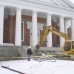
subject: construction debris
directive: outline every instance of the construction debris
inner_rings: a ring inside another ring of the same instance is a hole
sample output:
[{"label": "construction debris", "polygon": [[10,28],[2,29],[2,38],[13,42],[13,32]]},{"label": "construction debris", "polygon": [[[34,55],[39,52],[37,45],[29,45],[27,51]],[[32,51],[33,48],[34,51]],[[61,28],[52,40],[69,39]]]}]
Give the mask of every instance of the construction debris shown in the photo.
[{"label": "construction debris", "polygon": [[39,62],[48,60],[52,62],[56,62],[56,60],[57,58],[51,55],[42,53],[40,54],[42,55],[38,54],[40,55],[36,55],[32,56],[33,59],[39,61]]}]

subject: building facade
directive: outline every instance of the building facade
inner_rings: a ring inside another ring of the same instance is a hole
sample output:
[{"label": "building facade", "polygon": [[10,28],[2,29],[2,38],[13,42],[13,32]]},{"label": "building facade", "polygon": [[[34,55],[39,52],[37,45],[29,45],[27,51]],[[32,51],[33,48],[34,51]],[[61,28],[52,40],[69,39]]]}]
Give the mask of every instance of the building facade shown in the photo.
[{"label": "building facade", "polygon": [[[68,35],[71,35],[71,39],[74,40],[74,28],[73,30],[74,26],[74,5],[68,0],[0,0],[0,45],[5,45],[3,44],[11,45],[22,46],[20,45],[29,46],[35,46],[40,40],[40,39],[42,36],[46,26],[52,26],[60,31],[65,33],[68,34],[67,31],[68,33],[67,29],[68,31],[67,27],[68,29],[67,25],[68,27],[68,21],[71,21],[71,34]],[[64,40],[63,38],[51,33],[49,33],[47,37],[47,43],[44,44],[44,46],[50,47],[54,46],[55,47],[58,45],[60,45],[60,48],[63,44]]]}]

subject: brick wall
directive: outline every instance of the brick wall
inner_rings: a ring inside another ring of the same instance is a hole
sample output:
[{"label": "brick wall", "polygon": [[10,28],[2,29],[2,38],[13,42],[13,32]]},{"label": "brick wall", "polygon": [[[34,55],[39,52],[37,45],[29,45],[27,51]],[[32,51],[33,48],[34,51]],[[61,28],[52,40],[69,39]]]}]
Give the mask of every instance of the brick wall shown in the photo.
[{"label": "brick wall", "polygon": [[[6,19],[4,19],[4,43],[11,43],[15,44],[15,31],[16,23],[15,25],[16,21],[16,17],[12,15],[11,15]],[[27,23],[26,22],[28,21],[32,22],[32,17],[30,17],[32,16],[22,15],[22,19],[24,20],[24,41],[22,41],[22,45],[24,45],[29,46],[30,44],[30,29],[27,29]],[[52,37],[53,41],[52,39],[53,43],[53,46],[56,46],[58,42],[59,41],[57,36],[53,34],[53,39]],[[46,19],[42,18],[37,18],[38,23],[46,23]],[[58,27],[56,23],[57,22],[52,22],[52,25],[53,27],[58,29]],[[45,29],[45,27],[43,27],[43,32],[41,29],[40,34],[40,38],[42,36]],[[46,46],[46,42],[45,45],[43,46]]]},{"label": "brick wall", "polygon": [[10,16],[6,19],[4,19],[4,37],[3,42],[6,43],[13,43],[14,45],[15,41],[15,16],[11,16],[13,15]]},{"label": "brick wall", "polygon": [[3,40],[4,43],[9,43],[9,28],[8,19],[4,19],[4,30],[3,34],[4,32],[3,37],[4,37]]},{"label": "brick wall", "polygon": [[[57,35],[52,33],[52,38],[53,46],[56,47],[57,45],[57,39],[58,41],[57,36]],[[53,27],[57,29],[57,23],[52,21],[52,27]]]},{"label": "brick wall", "polygon": [[[61,37],[57,36],[57,44],[60,45],[60,38]],[[57,28],[60,32],[60,27],[58,26],[57,27]]]},{"label": "brick wall", "polygon": [[[44,33],[46,27],[44,26],[43,25],[43,30],[40,30],[40,39],[41,39]],[[44,41],[46,42],[43,44],[44,48],[47,44],[47,40]]]},{"label": "brick wall", "polygon": [[70,37],[71,39],[71,28],[68,28],[67,31],[69,39]]}]

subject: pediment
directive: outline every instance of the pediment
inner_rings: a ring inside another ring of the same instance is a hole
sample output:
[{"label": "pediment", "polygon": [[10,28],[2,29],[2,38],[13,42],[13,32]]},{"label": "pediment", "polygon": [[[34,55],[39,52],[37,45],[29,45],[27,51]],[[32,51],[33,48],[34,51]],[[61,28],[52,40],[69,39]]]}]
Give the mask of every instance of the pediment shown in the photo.
[{"label": "pediment", "polygon": [[74,8],[74,5],[71,1],[67,0],[32,0],[30,1],[35,1],[39,2],[37,1],[44,3],[55,5],[63,7],[72,8]]}]

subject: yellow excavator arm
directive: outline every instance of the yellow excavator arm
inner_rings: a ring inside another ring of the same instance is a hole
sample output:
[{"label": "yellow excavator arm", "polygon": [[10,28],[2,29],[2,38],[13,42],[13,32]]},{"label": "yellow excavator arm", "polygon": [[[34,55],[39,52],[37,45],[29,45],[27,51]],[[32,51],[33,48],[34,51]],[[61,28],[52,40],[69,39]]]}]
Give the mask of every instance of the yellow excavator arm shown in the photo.
[{"label": "yellow excavator arm", "polygon": [[57,35],[62,37],[66,40],[70,40],[68,36],[62,32],[61,32],[58,30],[50,26],[47,26],[45,31],[44,32],[43,36],[41,38],[39,43],[38,43],[40,46],[44,43],[46,39],[48,34],[50,33],[48,32],[51,32]]},{"label": "yellow excavator arm", "polygon": [[[70,39],[65,33],[61,32],[58,30],[50,26],[46,26],[46,30],[44,32],[43,36],[41,38],[39,43],[38,44],[37,46],[36,44],[36,54],[39,50],[39,47],[43,45],[43,44],[46,40],[47,36],[50,32],[62,37],[66,40],[65,41],[62,47],[62,51],[66,54],[74,55],[74,41],[70,40]],[[73,58],[74,60],[74,56],[72,56]]]}]

